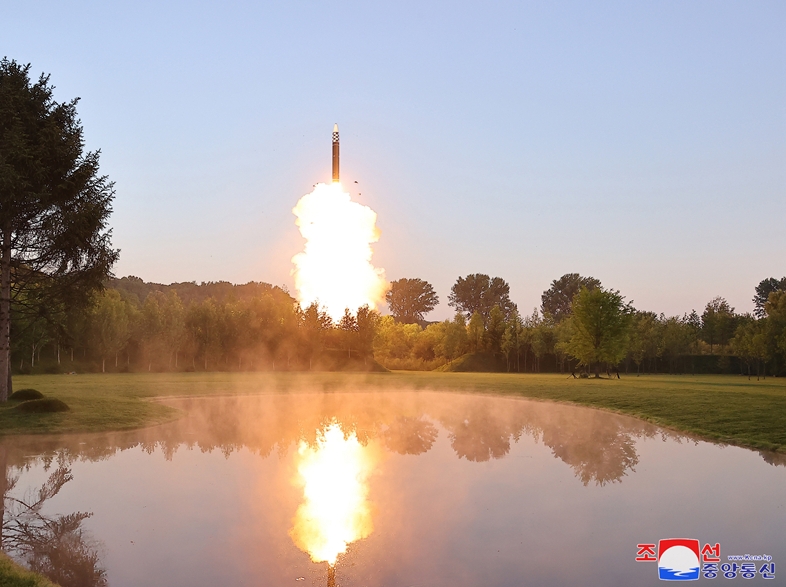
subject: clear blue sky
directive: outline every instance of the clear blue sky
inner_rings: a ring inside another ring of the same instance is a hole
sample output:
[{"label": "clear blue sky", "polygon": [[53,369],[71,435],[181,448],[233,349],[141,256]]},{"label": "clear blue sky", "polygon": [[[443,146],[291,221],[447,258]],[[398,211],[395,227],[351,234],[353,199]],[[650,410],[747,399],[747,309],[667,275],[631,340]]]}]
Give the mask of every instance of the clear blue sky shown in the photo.
[{"label": "clear blue sky", "polygon": [[416,276],[432,282],[443,301],[431,318],[448,317],[447,294],[456,277],[480,271],[509,280],[513,300],[529,313],[553,278],[572,271],[596,277],[644,309],[673,314],[701,308],[714,295],[723,295],[740,311],[750,311],[754,286],[764,277],[786,275],[786,4],[782,1],[516,2],[145,2],[1,1],[0,53],[51,74],[60,101],[78,96],[89,149],[102,148],[102,170],[116,182],[114,243],[123,250],[115,273],[154,281],[261,280],[292,287],[290,258],[301,246],[290,208],[316,183],[330,178],[330,132],[337,121],[342,133],[342,179],[359,182],[356,199],[378,211],[382,237],[374,258],[391,279]]}]

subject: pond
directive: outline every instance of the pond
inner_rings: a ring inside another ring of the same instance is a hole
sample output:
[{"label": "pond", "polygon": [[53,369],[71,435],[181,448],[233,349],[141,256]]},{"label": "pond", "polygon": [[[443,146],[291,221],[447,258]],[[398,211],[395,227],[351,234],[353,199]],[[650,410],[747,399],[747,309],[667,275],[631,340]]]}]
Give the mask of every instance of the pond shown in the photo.
[{"label": "pond", "polygon": [[[778,582],[786,569],[786,512],[786,459],[779,455],[698,441],[629,417],[574,406],[488,396],[422,392],[352,393],[299,393],[165,400],[185,413],[176,422],[139,431],[85,436],[33,436],[0,438],[0,485],[4,498],[2,546],[10,555],[64,585],[159,586],[271,585],[410,586],[562,586],[657,585],[662,568],[681,577],[727,563],[739,582],[752,563],[728,562],[728,555],[772,556],[753,565],[756,583],[773,570]],[[658,542],[675,538],[691,539],[684,543]],[[725,584],[722,568],[716,577]]]}]

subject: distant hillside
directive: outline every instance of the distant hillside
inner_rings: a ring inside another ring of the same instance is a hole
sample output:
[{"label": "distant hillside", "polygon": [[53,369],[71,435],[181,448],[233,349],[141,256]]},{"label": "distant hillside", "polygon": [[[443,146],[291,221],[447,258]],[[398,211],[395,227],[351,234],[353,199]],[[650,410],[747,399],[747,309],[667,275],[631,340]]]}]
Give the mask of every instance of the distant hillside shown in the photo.
[{"label": "distant hillside", "polygon": [[195,282],[172,283],[168,285],[146,282],[136,276],[130,276],[117,279],[110,279],[107,286],[121,292],[125,298],[142,304],[150,293],[156,291],[166,292],[175,291],[185,305],[194,302],[201,302],[211,297],[220,302],[235,300],[247,300],[259,297],[265,294],[271,294],[276,300],[295,302],[294,298],[281,287],[262,282],[254,282],[238,285],[223,281],[215,282],[203,282],[199,284]]}]

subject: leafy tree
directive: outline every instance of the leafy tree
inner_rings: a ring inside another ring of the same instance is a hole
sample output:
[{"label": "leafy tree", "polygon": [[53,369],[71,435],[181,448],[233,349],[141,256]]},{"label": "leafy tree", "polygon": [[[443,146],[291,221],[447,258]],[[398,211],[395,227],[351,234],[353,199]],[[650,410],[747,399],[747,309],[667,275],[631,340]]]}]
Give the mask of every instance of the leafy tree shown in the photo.
[{"label": "leafy tree", "polygon": [[757,381],[762,373],[762,367],[766,376],[766,365],[771,357],[770,349],[767,343],[768,319],[766,318],[755,320],[748,315],[742,317],[733,337],[730,341],[731,350],[746,364],[748,372],[748,380],[751,376],[751,363],[756,362]]},{"label": "leafy tree", "polygon": [[499,306],[494,306],[491,310],[485,335],[486,347],[491,353],[498,353],[502,352],[502,343],[505,330],[505,318],[502,311]]},{"label": "leafy tree", "polygon": [[379,322],[380,316],[377,312],[365,305],[357,309],[356,322],[357,327],[356,342],[356,346],[362,355],[365,361],[369,356],[373,355],[373,342]]},{"label": "leafy tree", "polygon": [[446,321],[444,345],[443,350],[444,355],[448,360],[452,360],[466,353],[468,349],[468,336],[466,319],[462,313],[457,313],[452,322]]},{"label": "leafy tree", "polygon": [[481,317],[484,324],[488,324],[492,308],[498,305],[506,319],[516,307],[509,297],[509,284],[499,277],[492,278],[484,274],[471,274],[465,278],[459,277],[453,286],[449,295],[449,305],[465,315],[469,320],[477,312]]},{"label": "leafy tree", "polygon": [[114,193],[113,184],[104,176],[98,176],[99,152],[84,152],[83,130],[76,113],[77,100],[65,103],[55,102],[48,76],[43,75],[33,84],[29,75],[30,68],[4,58],[0,62],[0,400],[6,401],[10,387],[10,338],[11,302],[32,286],[39,288],[40,295],[36,297],[37,307],[27,309],[41,313],[51,308],[74,307],[87,304],[90,292],[100,288],[119,252],[111,248],[111,232],[106,226]]},{"label": "leafy tree", "polygon": [[105,363],[107,356],[115,356],[115,363],[117,367],[117,356],[129,340],[131,332],[129,312],[126,304],[122,299],[118,291],[109,289],[102,292],[98,297],[92,313],[93,336],[102,360],[102,372],[105,372]]},{"label": "leafy tree", "polygon": [[710,354],[713,354],[715,344],[722,346],[726,344],[733,334],[736,324],[734,310],[723,297],[714,297],[706,306],[702,317],[702,337],[710,346]]},{"label": "leafy tree", "polygon": [[616,364],[626,355],[630,320],[632,310],[618,291],[597,287],[593,289],[581,289],[574,298],[572,306],[572,320],[573,333],[566,347],[567,352],[579,361],[579,364],[590,368],[594,365],[597,378],[599,363]]},{"label": "leafy tree", "polygon": [[517,310],[514,310],[511,314],[510,318],[506,321],[502,340],[501,349],[505,356],[508,371],[510,371],[515,360],[515,365],[516,371],[520,371],[520,359],[521,351],[524,345],[524,324]]},{"label": "leafy tree", "polygon": [[754,305],[754,314],[757,318],[761,318],[765,316],[765,306],[771,293],[779,291],[786,291],[786,276],[779,280],[772,278],[768,278],[761,281],[755,288],[755,295],[753,299]]},{"label": "leafy tree", "polygon": [[553,322],[547,319],[539,319],[534,327],[531,343],[532,352],[536,360],[536,370],[540,373],[540,363],[542,358],[547,354],[555,352],[555,347],[557,343],[556,334]]},{"label": "leafy tree", "polygon": [[351,311],[347,307],[344,314],[338,324],[338,328],[341,334],[342,345],[347,351],[349,359],[351,357],[352,346],[355,346],[358,332],[358,321],[356,317],[352,315]]},{"label": "leafy tree", "polygon": [[222,351],[221,342],[221,327],[222,329],[220,310],[214,299],[210,298],[202,302],[191,304],[186,312],[185,323],[187,331],[195,346],[195,354],[201,354],[204,362],[204,367],[207,371],[209,364],[209,359],[218,357]]},{"label": "leafy tree", "polygon": [[544,316],[550,316],[553,321],[558,323],[569,316],[571,312],[571,304],[574,297],[581,288],[592,289],[600,286],[600,281],[592,277],[583,277],[576,273],[569,273],[556,280],[552,281],[550,288],[542,293],[541,299],[542,301],[541,310]]},{"label": "leafy tree", "polygon": [[775,349],[775,355],[779,354],[786,361],[786,291],[779,291],[771,293],[765,306],[765,311],[767,315],[769,336]]},{"label": "leafy tree", "polygon": [[674,371],[676,367],[678,357],[686,355],[689,351],[692,340],[692,336],[690,328],[681,318],[677,316],[666,318],[661,314],[662,334],[662,346],[664,355],[668,358],[669,364],[670,372]]},{"label": "leafy tree", "polygon": [[390,289],[386,294],[386,300],[393,316],[402,323],[423,323],[425,314],[430,312],[438,305],[439,300],[431,284],[423,280],[404,278],[391,282]]},{"label": "leafy tree", "polygon": [[641,363],[646,360],[650,363],[650,369],[654,365],[657,372],[657,359],[663,354],[663,323],[654,312],[636,312],[631,318],[632,322],[630,331],[629,346],[631,357],[637,366],[637,373],[641,373]]},{"label": "leafy tree", "polygon": [[483,346],[485,330],[484,326],[483,319],[479,312],[475,311],[472,315],[467,328],[467,336],[469,345],[471,352],[479,352],[483,350]]},{"label": "leafy tree", "polygon": [[314,302],[301,312],[301,323],[304,333],[304,339],[303,346],[306,350],[309,364],[309,371],[313,365],[313,359],[318,356],[324,349],[326,333],[332,328],[332,321],[329,315]]}]

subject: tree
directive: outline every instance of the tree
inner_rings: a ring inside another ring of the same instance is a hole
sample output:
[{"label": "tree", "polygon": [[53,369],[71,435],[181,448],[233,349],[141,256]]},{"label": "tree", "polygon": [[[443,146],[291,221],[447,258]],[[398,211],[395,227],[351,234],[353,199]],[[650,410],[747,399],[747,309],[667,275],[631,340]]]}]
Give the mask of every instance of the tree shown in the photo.
[{"label": "tree", "polygon": [[754,314],[757,318],[761,318],[765,316],[765,306],[771,293],[779,291],[786,291],[786,276],[779,280],[772,278],[768,278],[761,281],[755,288],[755,295],[753,299],[754,305]]},{"label": "tree", "polygon": [[102,361],[102,372],[105,372],[105,363],[107,356],[115,356],[117,366],[117,354],[124,348],[130,337],[130,323],[129,314],[125,303],[117,291],[109,289],[104,291],[97,299],[92,315],[94,340],[98,348]]},{"label": "tree", "polygon": [[632,309],[625,301],[618,291],[604,289],[599,286],[593,289],[582,288],[574,298],[572,306],[572,335],[566,346],[568,353],[589,369],[594,365],[597,378],[599,363],[616,364],[626,355],[629,325]]},{"label": "tree", "polygon": [[706,305],[704,313],[702,315],[702,337],[710,346],[710,354],[713,354],[714,345],[718,344],[722,346],[726,344],[733,334],[736,324],[734,310],[723,297],[718,296],[714,298]]},{"label": "tree", "polygon": [[767,315],[769,335],[772,345],[775,349],[775,357],[779,354],[786,360],[786,291],[779,291],[771,293],[765,306],[765,311]]},{"label": "tree", "polygon": [[600,281],[592,277],[583,277],[576,273],[569,273],[556,280],[552,281],[550,288],[542,293],[541,299],[542,301],[541,310],[544,316],[550,316],[555,323],[559,323],[570,315],[572,300],[581,288],[592,289],[601,286]]},{"label": "tree", "polygon": [[467,327],[467,334],[468,342],[471,352],[481,352],[483,349],[483,343],[485,331],[482,317],[479,312],[475,311],[472,315]]},{"label": "tree", "polygon": [[507,371],[511,371],[513,360],[515,360],[516,371],[520,371],[520,353],[524,343],[524,324],[517,310],[514,310],[506,323],[502,340],[501,349],[506,358]]},{"label": "tree", "polygon": [[457,313],[452,322],[446,321],[445,335],[443,352],[445,357],[450,361],[466,353],[468,346],[468,337],[466,320],[463,314]]},{"label": "tree", "polygon": [[340,338],[342,345],[346,348],[348,356],[351,360],[351,356],[352,347],[356,345],[359,330],[358,325],[358,320],[347,307],[344,314],[338,323],[338,329],[340,333]]},{"label": "tree", "polygon": [[91,292],[100,289],[119,253],[111,247],[111,232],[106,225],[114,195],[113,184],[104,176],[98,176],[99,152],[84,152],[83,130],[76,113],[77,100],[65,103],[55,102],[48,76],[42,75],[36,83],[30,82],[30,65],[23,66],[4,58],[0,62],[0,384],[0,401],[6,401],[10,388],[10,310],[12,301],[34,284],[42,295],[35,296],[40,308],[74,307],[86,304]]},{"label": "tree", "polygon": [[484,274],[472,274],[464,278],[459,277],[453,286],[449,295],[449,305],[464,313],[469,320],[475,312],[479,313],[484,324],[488,323],[492,308],[498,305],[506,319],[516,307],[509,297],[509,284],[499,277],[492,278]]},{"label": "tree", "polygon": [[491,310],[485,335],[486,343],[486,349],[495,354],[502,352],[502,343],[506,326],[506,321],[501,309],[495,305]]},{"label": "tree", "polygon": [[430,283],[417,278],[411,279],[403,278],[390,283],[390,289],[386,294],[386,300],[393,316],[402,323],[410,324],[414,323],[423,324],[424,320],[424,315],[432,311],[439,304],[439,299]]}]

